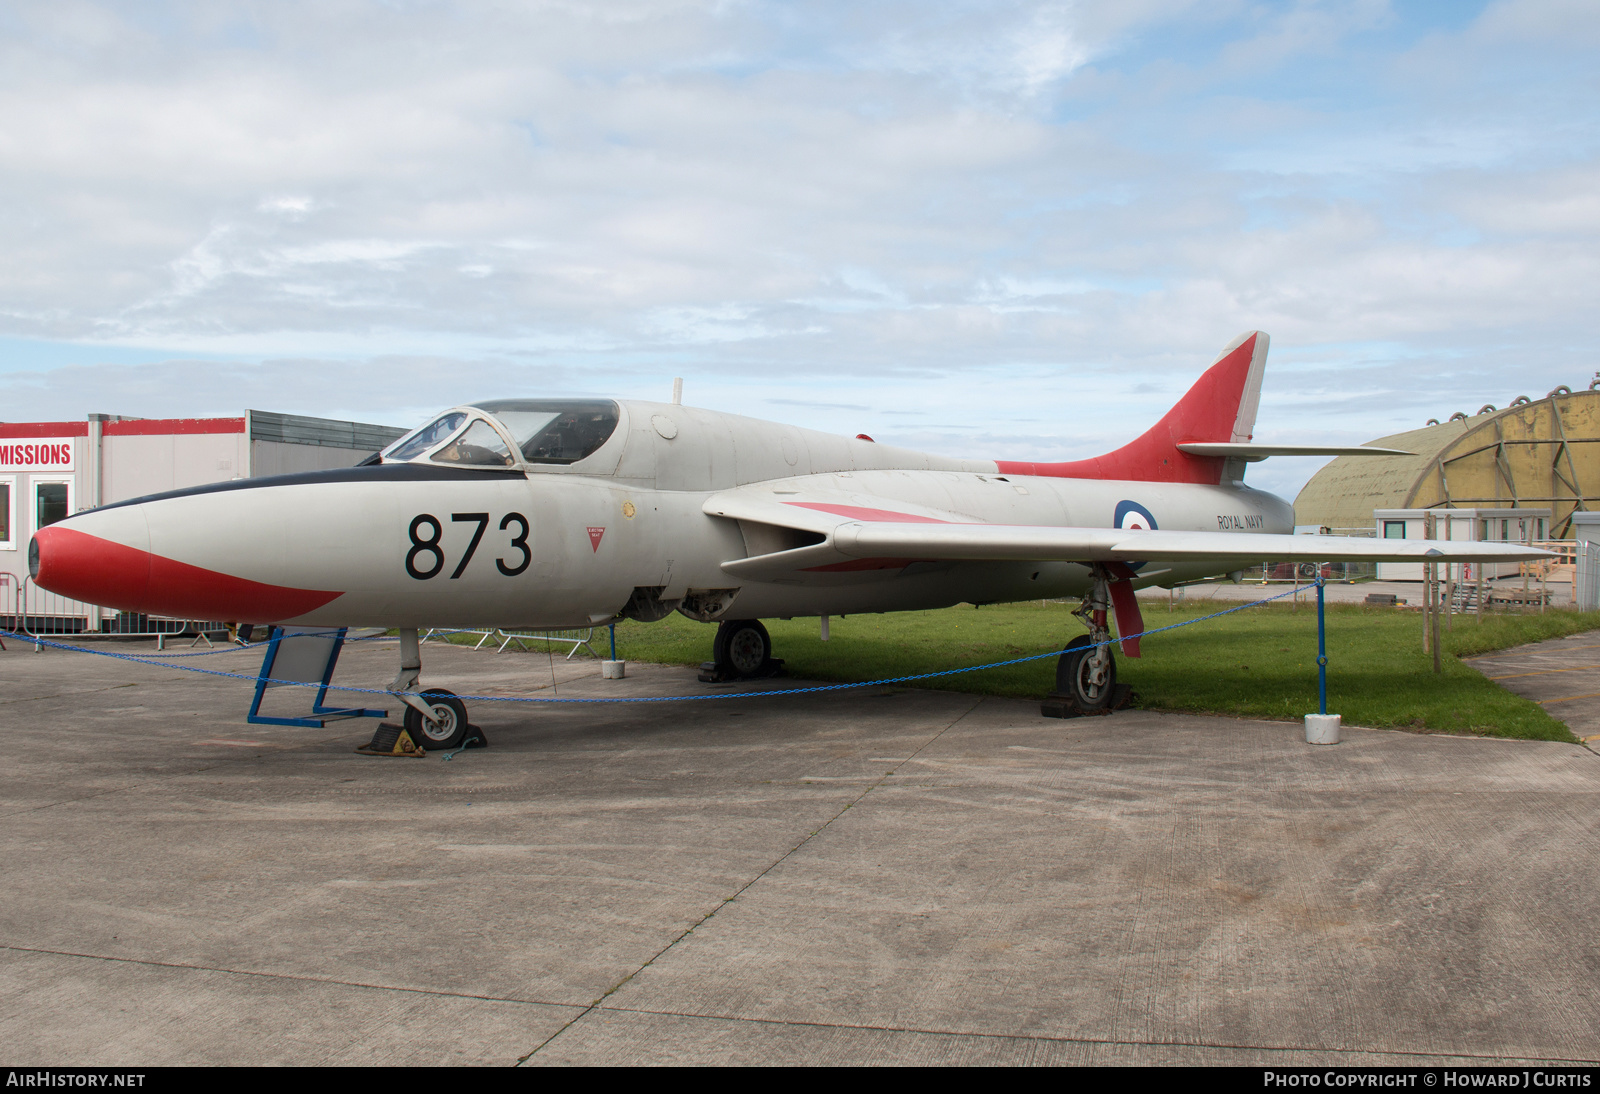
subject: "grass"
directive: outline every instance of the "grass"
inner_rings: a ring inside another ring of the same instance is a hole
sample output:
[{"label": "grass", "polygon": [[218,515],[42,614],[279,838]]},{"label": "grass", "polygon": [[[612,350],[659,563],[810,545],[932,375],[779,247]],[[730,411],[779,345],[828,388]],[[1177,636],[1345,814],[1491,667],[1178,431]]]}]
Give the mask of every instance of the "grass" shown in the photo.
[{"label": "grass", "polygon": [[[1600,627],[1600,613],[1495,614],[1482,621],[1460,618],[1444,643],[1443,673],[1437,677],[1421,647],[1421,617],[1415,612],[1332,604],[1327,608],[1329,709],[1355,725],[1564,741],[1576,740],[1567,728],[1537,705],[1494,684],[1456,659]],[[1294,720],[1317,709],[1315,609],[1269,604],[1143,639],[1142,659],[1118,658],[1118,680],[1133,685],[1140,708]],[[794,677],[834,682],[868,681],[980,664],[1057,649],[1083,630],[1066,605],[1030,603],[834,618],[829,643],[820,641],[816,619],[766,620],[778,655]],[[709,659],[714,627],[675,615],[655,624],[622,623],[617,626],[618,656],[628,660],[693,665]],[[1055,659],[1047,659],[904,685],[1036,699],[1053,689]],[[1169,613],[1159,604],[1146,606],[1147,628],[1201,617],[1226,605],[1191,606]]]}]

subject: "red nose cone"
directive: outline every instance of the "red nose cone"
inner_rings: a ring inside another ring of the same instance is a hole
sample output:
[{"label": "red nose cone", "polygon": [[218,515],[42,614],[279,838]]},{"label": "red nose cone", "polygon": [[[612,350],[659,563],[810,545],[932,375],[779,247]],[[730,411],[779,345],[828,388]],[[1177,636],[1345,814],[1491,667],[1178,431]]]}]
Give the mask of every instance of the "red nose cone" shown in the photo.
[{"label": "red nose cone", "polygon": [[38,530],[30,545],[30,572],[38,585],[50,592],[95,605],[138,610],[135,606],[146,600],[149,588],[152,556],[147,552],[60,526],[50,526]]},{"label": "red nose cone", "polygon": [[337,591],[299,589],[258,582],[187,564],[58,525],[39,530],[30,546],[30,571],[41,588],[90,604],[186,620],[270,623],[293,619],[321,607],[342,595]]}]

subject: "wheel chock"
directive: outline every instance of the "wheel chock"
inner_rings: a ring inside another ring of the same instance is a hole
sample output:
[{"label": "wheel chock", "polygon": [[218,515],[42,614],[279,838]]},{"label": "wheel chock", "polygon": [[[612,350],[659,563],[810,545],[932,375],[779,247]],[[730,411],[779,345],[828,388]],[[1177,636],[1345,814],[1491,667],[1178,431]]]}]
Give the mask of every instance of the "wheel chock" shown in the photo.
[{"label": "wheel chock", "polygon": [[787,675],[783,658],[768,658],[762,665],[760,669],[748,676],[741,676],[724,672],[714,661],[701,662],[698,681],[705,683],[722,683],[772,678]]},{"label": "wheel chock", "polygon": [[1080,707],[1070,695],[1051,693],[1041,704],[1041,715],[1045,717],[1058,718],[1072,718],[1085,716],[1108,715],[1114,711],[1129,707],[1135,698],[1131,685],[1114,684],[1110,698],[1105,706],[1095,709],[1085,709]]},{"label": "wheel chock", "polygon": [[423,758],[426,752],[416,745],[403,726],[391,723],[381,723],[377,728],[371,741],[366,745],[359,747],[354,751],[361,754],[379,756],[399,756],[415,758]]}]

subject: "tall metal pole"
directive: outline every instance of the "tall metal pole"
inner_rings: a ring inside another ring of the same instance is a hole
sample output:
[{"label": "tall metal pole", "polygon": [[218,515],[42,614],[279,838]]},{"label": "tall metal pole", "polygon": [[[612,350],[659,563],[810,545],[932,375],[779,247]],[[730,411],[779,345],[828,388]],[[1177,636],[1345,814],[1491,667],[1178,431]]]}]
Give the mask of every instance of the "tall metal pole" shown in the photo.
[{"label": "tall metal pole", "polygon": [[[1457,569],[1455,563],[1445,563],[1445,578],[1442,591],[1442,599],[1444,614],[1444,627],[1447,632],[1453,631],[1453,619]],[[1444,522],[1445,540],[1449,541],[1453,539],[1453,519],[1447,512]]]},{"label": "tall metal pole", "polygon": [[[1434,673],[1435,677],[1444,670],[1438,667],[1438,624],[1438,605],[1434,605]],[[1440,585],[1435,578],[1434,585],[1434,594],[1436,598],[1440,592]],[[1438,563],[1433,563],[1437,569]]]},{"label": "tall metal pole", "polygon": [[[1422,565],[1422,654],[1430,650],[1434,639],[1434,563],[1426,563]],[[1434,535],[1434,513],[1422,513],[1422,539],[1432,539]]]},{"label": "tall metal pole", "polygon": [[[1440,577],[1439,563],[1433,562],[1428,564],[1426,601],[1429,605],[1429,637],[1435,675],[1442,673],[1441,654],[1440,612],[1443,586]],[[1430,512],[1427,517],[1426,538],[1433,540],[1437,534],[1436,516]]]},{"label": "tall metal pole", "polygon": [[1319,564],[1316,583],[1317,587],[1318,650],[1319,688],[1319,714],[1327,715],[1327,688],[1326,671],[1328,660],[1326,654],[1324,598],[1324,581]]}]

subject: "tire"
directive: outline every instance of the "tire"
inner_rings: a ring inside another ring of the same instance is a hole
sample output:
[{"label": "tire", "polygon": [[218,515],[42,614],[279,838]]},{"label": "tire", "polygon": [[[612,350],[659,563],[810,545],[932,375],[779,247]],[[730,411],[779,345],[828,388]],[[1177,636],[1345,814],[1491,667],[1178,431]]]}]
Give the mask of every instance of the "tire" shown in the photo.
[{"label": "tire", "polygon": [[1080,634],[1070,642],[1058,662],[1056,682],[1056,694],[1069,698],[1080,710],[1090,711],[1104,709],[1109,706],[1115,688],[1116,672],[1115,658],[1110,647],[1106,647],[1107,658],[1103,680],[1098,682],[1093,679],[1094,667],[1091,662],[1093,651],[1090,636]]},{"label": "tire", "polygon": [[404,714],[403,725],[413,742],[423,750],[441,750],[458,747],[465,737],[468,729],[468,721],[465,706],[452,692],[442,689],[427,689],[420,694],[432,709],[437,720],[437,725],[429,724],[415,708],[407,706]]},{"label": "tire", "polygon": [[737,620],[723,622],[719,627],[714,644],[714,661],[720,674],[729,678],[748,679],[759,675],[771,659],[772,647],[770,637],[764,625],[759,620]]}]

